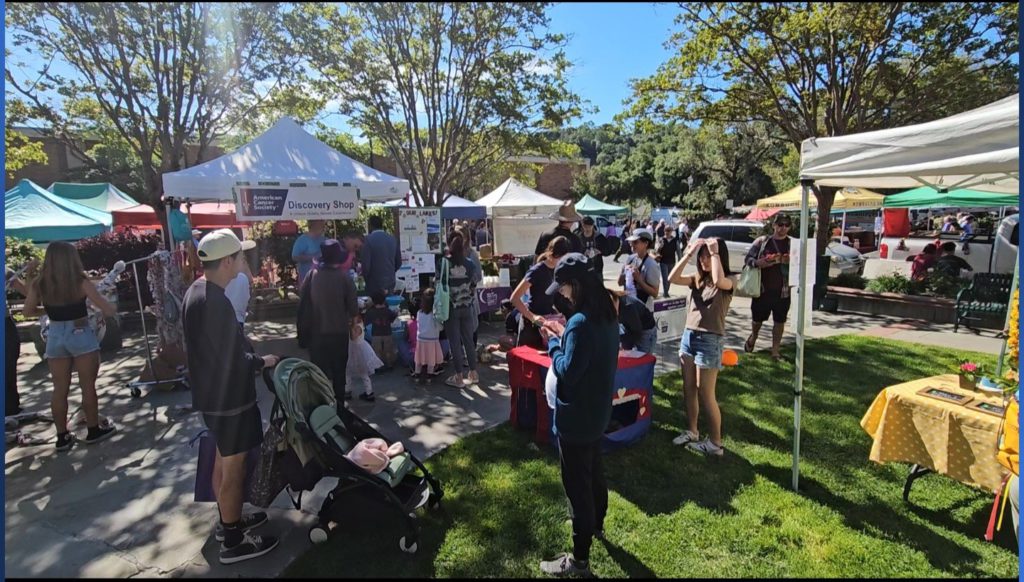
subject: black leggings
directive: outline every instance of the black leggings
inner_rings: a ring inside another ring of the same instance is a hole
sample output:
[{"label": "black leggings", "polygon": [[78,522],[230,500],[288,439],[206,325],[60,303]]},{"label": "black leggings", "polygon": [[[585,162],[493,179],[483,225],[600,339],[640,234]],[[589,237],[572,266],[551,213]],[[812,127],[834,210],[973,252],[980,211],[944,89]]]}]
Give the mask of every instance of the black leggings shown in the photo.
[{"label": "black leggings", "polygon": [[600,440],[587,444],[571,444],[558,439],[562,482],[569,501],[573,525],[573,557],[578,561],[588,561],[594,533],[602,530],[608,504],[608,492],[602,464]]},{"label": "black leggings", "polygon": [[344,406],[345,398],[346,376],[349,348],[349,334],[326,334],[313,336],[310,347],[310,356],[312,363],[319,367],[332,382],[333,390],[339,406]]},{"label": "black leggings", "polygon": [[6,351],[5,374],[5,415],[12,415],[20,412],[20,398],[17,387],[17,362],[20,355],[20,340],[16,324],[10,316],[5,316],[5,347]]}]

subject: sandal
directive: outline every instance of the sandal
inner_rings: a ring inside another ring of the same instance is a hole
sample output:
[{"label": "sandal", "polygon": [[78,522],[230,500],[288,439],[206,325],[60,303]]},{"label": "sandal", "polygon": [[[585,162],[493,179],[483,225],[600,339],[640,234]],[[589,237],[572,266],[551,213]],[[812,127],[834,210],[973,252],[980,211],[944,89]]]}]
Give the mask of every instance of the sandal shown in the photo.
[{"label": "sandal", "polygon": [[448,378],[445,382],[446,385],[458,388],[463,388],[465,385],[463,381],[458,374],[454,374]]},{"label": "sandal", "polygon": [[756,339],[752,336],[749,336],[743,346],[746,353],[750,353],[754,351]]}]

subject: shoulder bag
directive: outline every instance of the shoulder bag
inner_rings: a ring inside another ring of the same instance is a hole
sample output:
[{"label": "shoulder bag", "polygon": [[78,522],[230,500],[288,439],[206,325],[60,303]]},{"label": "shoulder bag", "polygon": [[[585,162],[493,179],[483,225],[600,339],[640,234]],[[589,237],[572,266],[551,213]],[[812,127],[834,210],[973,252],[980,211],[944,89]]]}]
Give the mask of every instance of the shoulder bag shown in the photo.
[{"label": "shoulder bag", "polygon": [[[740,297],[759,298],[762,290],[761,283],[761,270],[755,266],[750,266],[744,265],[737,285],[735,289],[735,295]],[[767,241],[767,237],[760,241],[762,242],[756,259],[759,260],[764,252]]]},{"label": "shoulder bag", "polygon": [[443,324],[448,320],[451,302],[450,298],[449,279],[449,261],[442,257],[441,266],[441,273],[438,279],[434,302],[433,311],[434,318],[439,324]]}]

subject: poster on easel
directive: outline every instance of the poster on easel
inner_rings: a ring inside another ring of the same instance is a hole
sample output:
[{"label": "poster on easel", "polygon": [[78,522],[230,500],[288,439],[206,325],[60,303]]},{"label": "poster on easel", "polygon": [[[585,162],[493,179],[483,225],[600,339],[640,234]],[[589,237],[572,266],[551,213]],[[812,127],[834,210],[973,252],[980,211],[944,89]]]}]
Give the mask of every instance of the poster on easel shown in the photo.
[{"label": "poster on easel", "polygon": [[[812,325],[813,295],[813,289],[816,279],[816,266],[815,255],[817,242],[815,238],[809,238],[807,242],[808,255],[805,267],[807,272],[806,279],[806,296],[801,297],[799,292],[800,278],[800,239],[792,238],[790,244],[789,263],[784,272],[788,272],[788,284],[791,289],[794,305],[799,305],[800,300],[804,302],[805,308],[805,329],[810,329]],[[789,318],[791,328],[795,333],[798,323],[795,314]]]},{"label": "poster on easel", "polygon": [[400,208],[398,214],[400,244],[403,255],[440,254],[442,238],[440,208]]}]

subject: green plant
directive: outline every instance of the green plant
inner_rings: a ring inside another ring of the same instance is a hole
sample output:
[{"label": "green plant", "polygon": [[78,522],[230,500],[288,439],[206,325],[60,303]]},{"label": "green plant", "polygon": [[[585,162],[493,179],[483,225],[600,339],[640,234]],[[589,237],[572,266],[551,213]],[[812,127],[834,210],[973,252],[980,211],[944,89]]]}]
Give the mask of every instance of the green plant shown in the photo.
[{"label": "green plant", "polygon": [[19,269],[32,259],[36,259],[41,262],[44,256],[44,250],[32,243],[31,239],[25,239],[9,236],[5,236],[5,248],[6,266],[15,271]]},{"label": "green plant", "polygon": [[924,284],[921,282],[913,281],[898,273],[890,275],[881,276],[868,282],[866,288],[867,290],[878,293],[896,293],[910,295],[919,295],[924,289]]},{"label": "green plant", "polygon": [[855,273],[842,273],[837,276],[829,279],[829,285],[833,286],[865,290],[867,283],[867,279]]},{"label": "green plant", "polygon": [[[119,230],[80,240],[75,244],[85,269],[97,275],[103,275],[110,271],[117,261],[130,261],[149,256],[163,246],[158,233],[144,233],[130,227],[123,230]],[[137,305],[135,286],[132,280],[135,271],[129,267],[117,281],[117,293],[119,302],[131,306]],[[148,282],[149,261],[143,261],[136,264],[140,282],[139,286],[144,305],[152,305],[152,296]]]},{"label": "green plant", "polygon": [[970,359],[960,359],[958,363],[957,371],[959,375],[967,379],[971,382],[976,384],[982,378],[986,376],[988,371],[986,365]]},{"label": "green plant", "polygon": [[936,271],[927,275],[923,282],[925,290],[928,294],[940,297],[951,298],[955,298],[960,291],[968,285],[967,281],[959,277],[955,277],[948,274]]}]

